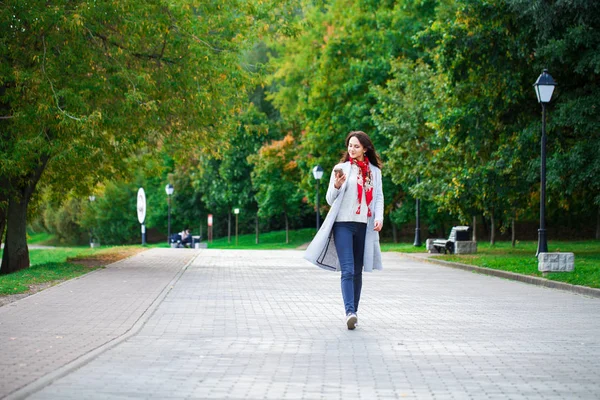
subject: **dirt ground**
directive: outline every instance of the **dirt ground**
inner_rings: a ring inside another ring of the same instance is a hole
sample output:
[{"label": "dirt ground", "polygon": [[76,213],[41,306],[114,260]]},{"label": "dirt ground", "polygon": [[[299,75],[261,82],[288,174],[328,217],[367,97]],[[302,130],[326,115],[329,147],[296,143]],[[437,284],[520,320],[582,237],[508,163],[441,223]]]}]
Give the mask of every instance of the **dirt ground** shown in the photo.
[{"label": "dirt ground", "polygon": [[[143,248],[132,248],[111,248],[87,257],[72,258],[68,258],[67,262],[86,266],[91,268],[105,266],[132,256],[146,250]],[[0,296],[0,307],[6,305],[23,298],[27,297],[40,291],[63,282],[65,280],[57,280],[55,281],[47,282],[40,284],[30,285],[29,290],[26,292],[12,295]]]}]

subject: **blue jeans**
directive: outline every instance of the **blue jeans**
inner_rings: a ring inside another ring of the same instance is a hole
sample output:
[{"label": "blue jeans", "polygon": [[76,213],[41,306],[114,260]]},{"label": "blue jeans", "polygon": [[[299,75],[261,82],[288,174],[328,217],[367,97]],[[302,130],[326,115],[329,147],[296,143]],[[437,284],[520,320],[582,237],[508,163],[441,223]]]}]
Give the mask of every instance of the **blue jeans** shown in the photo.
[{"label": "blue jeans", "polygon": [[341,268],[341,288],[346,314],[357,312],[362,286],[362,275],[364,252],[366,229],[367,223],[349,222],[336,222],[333,227],[334,240],[337,253]]}]

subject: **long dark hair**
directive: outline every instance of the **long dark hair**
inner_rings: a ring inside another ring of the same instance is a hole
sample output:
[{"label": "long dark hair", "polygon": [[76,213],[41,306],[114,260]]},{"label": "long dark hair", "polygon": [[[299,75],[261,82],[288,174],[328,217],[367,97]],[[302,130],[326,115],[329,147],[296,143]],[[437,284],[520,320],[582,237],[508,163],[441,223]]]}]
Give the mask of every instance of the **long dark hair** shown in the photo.
[{"label": "long dark hair", "polygon": [[364,148],[367,149],[365,156],[369,159],[370,163],[381,169],[382,165],[381,160],[376,152],[373,144],[369,136],[365,132],[359,131],[351,131],[347,136],[345,142],[346,146],[346,150],[344,155],[341,160],[341,162],[349,161],[350,157],[347,148],[349,144],[349,140],[353,137],[356,137]]}]

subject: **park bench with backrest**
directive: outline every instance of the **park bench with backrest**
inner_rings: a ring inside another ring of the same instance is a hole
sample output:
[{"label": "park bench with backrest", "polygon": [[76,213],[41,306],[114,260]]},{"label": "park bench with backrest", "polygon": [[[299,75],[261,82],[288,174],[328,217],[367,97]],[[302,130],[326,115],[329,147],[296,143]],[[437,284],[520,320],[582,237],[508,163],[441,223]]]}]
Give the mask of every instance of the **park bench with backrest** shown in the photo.
[{"label": "park bench with backrest", "polygon": [[450,236],[446,239],[435,239],[431,240],[431,246],[439,253],[441,253],[443,249],[444,254],[449,253],[454,255],[456,247],[456,242],[465,241],[470,241],[471,232],[470,231],[470,227],[466,226],[456,226],[451,229]]}]

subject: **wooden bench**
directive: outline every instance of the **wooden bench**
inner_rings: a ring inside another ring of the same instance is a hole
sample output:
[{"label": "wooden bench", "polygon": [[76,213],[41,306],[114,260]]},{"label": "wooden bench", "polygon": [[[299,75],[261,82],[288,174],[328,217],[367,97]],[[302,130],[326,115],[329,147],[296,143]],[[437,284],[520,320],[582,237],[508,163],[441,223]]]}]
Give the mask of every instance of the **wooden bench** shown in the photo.
[{"label": "wooden bench", "polygon": [[448,239],[431,239],[431,247],[439,253],[443,250],[444,254],[448,253],[455,254],[456,242],[465,241],[470,241],[471,232],[470,231],[470,227],[466,226],[456,226],[452,228]]}]

